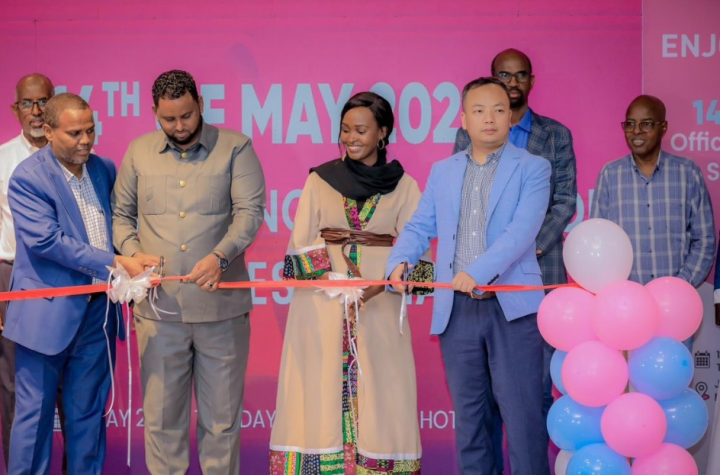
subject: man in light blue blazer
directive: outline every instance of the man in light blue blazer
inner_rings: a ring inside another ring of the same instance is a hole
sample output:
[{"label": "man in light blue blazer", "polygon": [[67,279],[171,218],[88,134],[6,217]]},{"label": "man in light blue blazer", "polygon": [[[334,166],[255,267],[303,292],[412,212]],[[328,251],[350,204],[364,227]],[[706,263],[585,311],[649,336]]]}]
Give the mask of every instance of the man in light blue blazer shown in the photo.
[{"label": "man in light blue blazer", "polygon": [[[456,437],[461,473],[465,475],[488,475],[497,473],[493,456],[492,421],[489,392],[495,396],[507,429],[513,475],[549,475],[547,452],[548,440],[542,409],[543,397],[543,343],[537,327],[537,311],[544,294],[543,290],[499,293],[472,290],[480,284],[542,286],[541,272],[536,257],[535,239],[545,217],[549,198],[551,169],[548,161],[508,143],[511,113],[507,86],[497,78],[479,78],[464,87],[462,122],[471,139],[469,148],[434,165],[417,210],[398,238],[389,259],[390,280],[401,280],[405,264],[415,264],[429,247],[432,239],[437,238],[437,282],[452,282],[454,290],[436,290],[431,333],[439,336],[448,383],[456,413]],[[405,291],[400,284],[394,290]]]},{"label": "man in light blue blazer", "polygon": [[[8,307],[3,337],[16,343],[16,408],[10,443],[9,473],[16,475],[49,473],[50,465],[55,404],[59,383],[63,384],[63,402],[66,418],[66,448],[69,474],[101,474],[105,452],[105,423],[103,414],[110,388],[116,335],[122,336],[122,318],[114,305],[108,306],[106,293],[69,297],[59,297],[11,302]],[[90,153],[95,137],[93,115],[89,105],[79,96],[65,93],[54,96],[46,103],[44,131],[49,144],[25,160],[16,168],[9,182],[8,200],[14,221],[17,246],[10,287],[13,292],[102,283],[109,275],[108,267],[120,262],[132,276],[143,271],[143,266],[155,263],[115,255],[112,246],[110,196],[116,173],[114,163]]]}]

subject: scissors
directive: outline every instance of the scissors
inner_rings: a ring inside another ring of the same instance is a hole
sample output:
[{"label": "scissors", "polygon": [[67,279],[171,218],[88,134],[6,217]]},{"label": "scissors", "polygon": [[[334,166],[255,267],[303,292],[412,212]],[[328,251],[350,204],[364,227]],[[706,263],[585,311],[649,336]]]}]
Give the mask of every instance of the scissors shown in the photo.
[{"label": "scissors", "polygon": [[164,269],[165,261],[164,256],[160,256],[159,259],[159,271],[158,273],[159,277],[164,277]]}]

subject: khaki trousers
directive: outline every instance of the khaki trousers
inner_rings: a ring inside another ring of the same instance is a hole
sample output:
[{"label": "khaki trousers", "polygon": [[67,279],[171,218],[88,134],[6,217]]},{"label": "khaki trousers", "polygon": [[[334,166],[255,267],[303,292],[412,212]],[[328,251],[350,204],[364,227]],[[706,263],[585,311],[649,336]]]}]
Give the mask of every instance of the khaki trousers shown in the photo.
[{"label": "khaki trousers", "polygon": [[250,333],[249,315],[216,322],[200,323],[165,322],[134,316],[140,354],[145,434],[146,466],[152,475],[184,475],[189,468],[189,434],[193,386],[197,403],[197,439],[200,464],[204,475],[237,475],[240,470],[240,436],[244,383],[248,357]]}]

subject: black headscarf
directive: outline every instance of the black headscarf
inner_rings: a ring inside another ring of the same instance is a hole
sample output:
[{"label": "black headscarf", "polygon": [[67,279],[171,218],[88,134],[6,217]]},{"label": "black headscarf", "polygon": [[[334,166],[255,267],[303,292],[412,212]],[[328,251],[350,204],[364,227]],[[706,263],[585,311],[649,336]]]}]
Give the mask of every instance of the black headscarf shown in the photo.
[{"label": "black headscarf", "polygon": [[358,161],[347,158],[339,158],[310,169],[310,173],[315,172],[343,196],[359,201],[364,201],[377,194],[387,194],[393,192],[405,172],[403,167],[396,159],[388,164],[385,156],[378,156],[378,161],[372,166],[367,166]]}]

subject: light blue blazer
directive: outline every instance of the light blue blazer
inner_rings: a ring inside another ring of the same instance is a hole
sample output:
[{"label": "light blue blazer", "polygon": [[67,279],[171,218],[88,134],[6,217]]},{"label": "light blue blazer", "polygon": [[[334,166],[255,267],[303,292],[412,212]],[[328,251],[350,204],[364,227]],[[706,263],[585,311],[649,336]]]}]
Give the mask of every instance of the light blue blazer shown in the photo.
[{"label": "light blue blazer", "polygon": [[[487,251],[462,270],[472,276],[478,285],[521,285],[542,286],[541,272],[536,257],[535,239],[545,217],[549,200],[551,168],[549,161],[507,143],[499,162],[492,188],[487,213],[486,241]],[[464,177],[467,164],[467,152],[463,151],[433,165],[424,193],[414,215],[404,228],[396,242],[388,261],[388,274],[404,261],[414,265],[428,249],[432,239],[438,238],[436,262],[436,281],[450,283],[455,275],[453,267]],[[536,312],[544,295],[543,290],[498,293],[498,299],[506,318],[510,321]],[[448,325],[453,305],[453,291],[437,289],[435,293],[431,334],[442,334]]]}]

